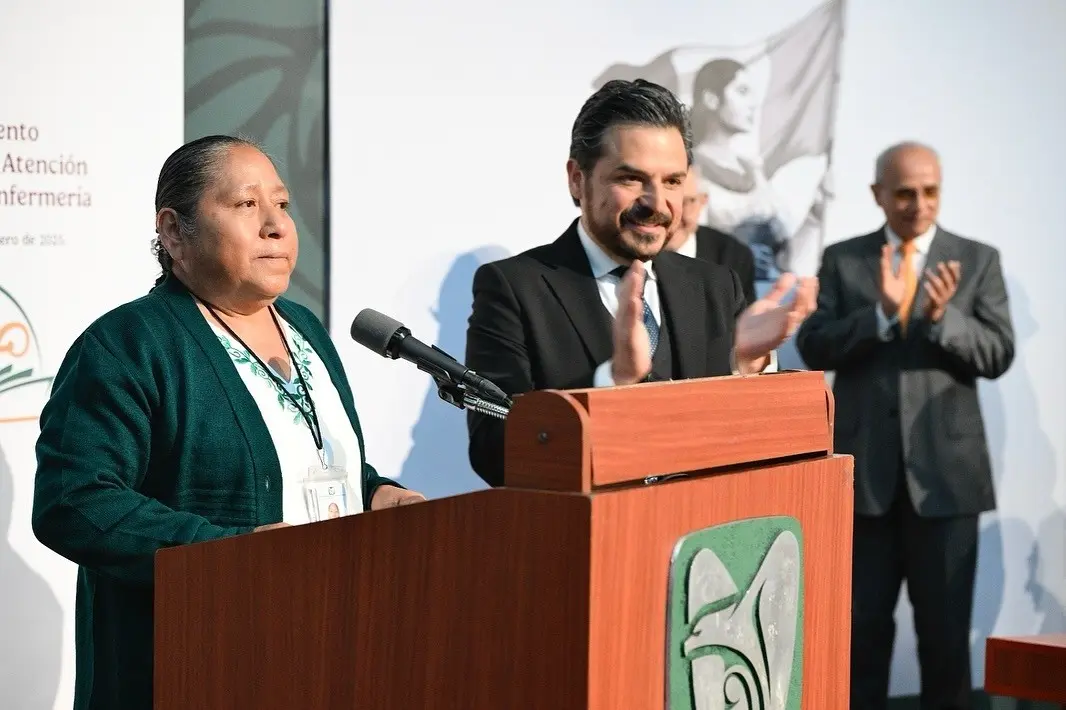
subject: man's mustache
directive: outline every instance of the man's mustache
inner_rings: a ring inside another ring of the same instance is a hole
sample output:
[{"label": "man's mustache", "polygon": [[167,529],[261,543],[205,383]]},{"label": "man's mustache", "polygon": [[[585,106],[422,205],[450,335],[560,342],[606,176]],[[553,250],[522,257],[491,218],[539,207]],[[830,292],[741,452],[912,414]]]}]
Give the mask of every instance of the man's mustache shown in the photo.
[{"label": "man's mustache", "polygon": [[644,204],[638,202],[621,214],[620,221],[622,226],[656,226],[667,227],[672,223],[672,219],[670,215],[659,212]]}]

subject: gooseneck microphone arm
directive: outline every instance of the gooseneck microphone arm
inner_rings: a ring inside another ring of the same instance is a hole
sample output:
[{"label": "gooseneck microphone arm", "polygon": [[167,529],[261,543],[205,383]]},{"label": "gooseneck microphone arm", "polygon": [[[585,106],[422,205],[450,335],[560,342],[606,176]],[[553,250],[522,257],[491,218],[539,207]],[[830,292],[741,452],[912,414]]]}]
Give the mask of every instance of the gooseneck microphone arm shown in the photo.
[{"label": "gooseneck microphone arm", "polygon": [[351,328],[351,335],[355,341],[385,357],[392,359],[404,359],[415,364],[418,369],[430,375],[438,385],[438,393],[441,399],[461,409],[466,409],[504,420],[514,402],[495,384],[461,364],[437,346],[426,345],[411,335],[411,331],[400,322],[370,309],[365,309],[356,316]]}]

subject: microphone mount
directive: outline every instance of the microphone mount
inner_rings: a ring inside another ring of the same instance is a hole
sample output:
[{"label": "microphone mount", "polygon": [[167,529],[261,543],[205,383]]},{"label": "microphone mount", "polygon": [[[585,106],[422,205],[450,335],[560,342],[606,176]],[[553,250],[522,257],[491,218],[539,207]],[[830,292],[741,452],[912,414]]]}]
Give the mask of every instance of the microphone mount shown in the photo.
[{"label": "microphone mount", "polygon": [[464,385],[455,383],[445,376],[440,376],[430,373],[438,387],[438,395],[444,401],[460,409],[468,409],[472,411],[499,419],[505,420],[509,412],[510,402],[506,405],[489,401],[467,390]]},{"label": "microphone mount", "polygon": [[[464,381],[456,381],[446,370],[424,363],[419,363],[416,368],[430,375],[437,385],[439,397],[444,401],[460,409],[467,409],[485,415],[505,420],[513,403],[509,397],[501,401],[494,401],[483,397],[472,391]],[[386,351],[387,356],[393,359],[398,359],[399,343],[410,334],[410,329],[403,327],[396,332]],[[455,359],[436,345],[430,345],[432,349],[452,360]]]},{"label": "microphone mount", "polygon": [[[361,344],[389,359],[404,359],[416,365],[417,369],[430,375],[436,383],[440,398],[460,409],[466,409],[502,420],[506,418],[513,403],[512,399],[495,384],[462,365],[438,346],[425,344],[412,337],[410,329],[396,321],[369,309],[365,309],[357,316],[352,328],[352,337]],[[382,345],[375,338],[391,331]]]}]

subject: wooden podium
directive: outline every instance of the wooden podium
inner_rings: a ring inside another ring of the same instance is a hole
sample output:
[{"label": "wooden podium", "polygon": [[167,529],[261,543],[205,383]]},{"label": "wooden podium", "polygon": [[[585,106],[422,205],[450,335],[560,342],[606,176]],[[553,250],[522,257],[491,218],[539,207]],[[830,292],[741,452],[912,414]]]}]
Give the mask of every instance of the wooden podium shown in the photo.
[{"label": "wooden podium", "polygon": [[1062,671],[1066,664],[1066,634],[1041,634],[1021,637],[989,637],[986,641],[985,670],[984,688],[989,695],[1036,701],[1056,702],[1061,708],[1066,708],[1066,679]]},{"label": "wooden podium", "polygon": [[851,457],[832,454],[833,401],[820,372],[798,372],[562,392],[545,390],[517,398],[506,427],[507,486],[314,524],[163,550],[156,556],[155,701],[156,710],[486,709],[607,710],[695,709],[694,696],[723,692],[732,701],[787,699],[774,707],[834,710],[848,704],[853,483]]}]

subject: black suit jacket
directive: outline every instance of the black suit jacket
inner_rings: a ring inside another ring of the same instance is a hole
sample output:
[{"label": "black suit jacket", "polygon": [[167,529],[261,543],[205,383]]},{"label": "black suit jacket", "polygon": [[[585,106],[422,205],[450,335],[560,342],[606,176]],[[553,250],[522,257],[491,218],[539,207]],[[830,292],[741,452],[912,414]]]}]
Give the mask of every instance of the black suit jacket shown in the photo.
[{"label": "black suit jacket", "polygon": [[724,232],[702,225],[697,227],[696,236],[697,258],[726,266],[734,270],[739,277],[745,298],[749,304],[756,300],[755,285],[755,266],[752,251],[744,242]]},{"label": "black suit jacket", "polygon": [[[467,333],[465,364],[513,396],[533,390],[591,388],[596,367],[613,356],[612,318],[604,306],[587,257],[576,231],[577,220],[557,241],[478,268],[473,280],[473,307]],[[664,250],[654,261],[663,315],[670,329],[679,380],[730,374],[736,320],[746,303],[738,276],[727,268]],[[468,412],[469,454],[472,467],[489,485],[503,485],[504,421]]]},{"label": "black suit jacket", "polygon": [[855,513],[878,516],[888,511],[894,499],[902,460],[910,495],[919,515],[934,517],[977,514],[995,508],[992,473],[977,389],[977,378],[996,379],[1008,369],[1014,357],[1014,336],[998,251],[990,246],[938,229],[925,260],[927,268],[956,259],[961,263],[961,281],[942,320],[934,327],[922,316],[928,300],[920,281],[906,337],[895,328],[895,338],[883,343],[878,337],[875,308],[879,300],[880,251],[887,240],[882,230],[828,246],[821,261],[818,308],[802,325],[796,336],[797,348],[809,368],[835,371],[835,451],[855,456]]}]

